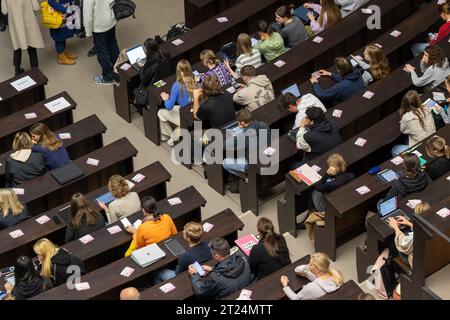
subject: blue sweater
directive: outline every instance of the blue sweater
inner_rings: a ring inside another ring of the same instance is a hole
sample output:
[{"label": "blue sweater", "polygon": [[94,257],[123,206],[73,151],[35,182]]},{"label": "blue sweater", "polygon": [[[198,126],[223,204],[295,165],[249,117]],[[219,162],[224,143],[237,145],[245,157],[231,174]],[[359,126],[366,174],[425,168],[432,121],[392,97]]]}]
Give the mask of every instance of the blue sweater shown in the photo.
[{"label": "blue sweater", "polygon": [[319,83],[314,83],[313,88],[317,97],[323,101],[338,103],[342,102],[364,88],[364,82],[361,75],[358,71],[354,71],[342,77],[336,73],[332,73],[331,77],[339,83],[327,89],[323,89]]},{"label": "blue sweater", "polygon": [[210,249],[208,243],[202,242],[189,249],[178,258],[178,264],[175,271],[178,274],[182,272],[187,271],[189,266],[195,262],[204,263],[212,258]]},{"label": "blue sweater", "polygon": [[45,165],[48,170],[52,170],[57,168],[62,167],[70,163],[71,161],[67,152],[65,148],[63,147],[62,147],[55,151],[51,151],[38,144],[34,144],[32,148],[32,151],[37,153],[41,153],[43,156]]},{"label": "blue sweater", "polygon": [[180,105],[180,109],[181,108],[191,103],[189,95],[187,88],[182,88],[180,82],[176,81],[172,86],[171,88],[169,100],[165,101],[165,108],[168,110],[172,110],[175,104]]},{"label": "blue sweater", "polygon": [[0,230],[2,230],[13,226],[18,224],[23,221],[27,220],[29,217],[26,207],[24,210],[19,214],[15,216],[10,212],[9,213],[5,218],[3,215],[3,210],[0,210]]}]

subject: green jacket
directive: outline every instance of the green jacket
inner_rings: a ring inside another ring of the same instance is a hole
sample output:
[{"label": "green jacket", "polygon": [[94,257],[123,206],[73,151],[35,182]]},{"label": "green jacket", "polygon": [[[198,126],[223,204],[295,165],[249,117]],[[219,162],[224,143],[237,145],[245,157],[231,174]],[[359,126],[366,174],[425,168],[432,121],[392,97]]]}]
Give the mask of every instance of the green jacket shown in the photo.
[{"label": "green jacket", "polygon": [[253,47],[259,50],[262,55],[264,55],[264,56],[267,61],[270,61],[276,58],[285,52],[284,40],[283,40],[282,36],[278,33],[274,32],[268,39],[263,41],[259,39],[258,43]]}]

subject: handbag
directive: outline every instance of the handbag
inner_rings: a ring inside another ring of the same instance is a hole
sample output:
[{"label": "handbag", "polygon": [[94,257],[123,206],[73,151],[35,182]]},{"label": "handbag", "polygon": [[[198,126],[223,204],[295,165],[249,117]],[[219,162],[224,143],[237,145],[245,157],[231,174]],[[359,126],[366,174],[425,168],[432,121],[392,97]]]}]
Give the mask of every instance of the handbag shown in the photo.
[{"label": "handbag", "polygon": [[[62,26],[64,18],[64,14],[54,9],[49,5],[48,1],[45,1],[41,3],[41,16],[42,24],[46,27],[50,29],[58,29]],[[55,1],[59,2],[58,0]]]},{"label": "handbag", "polygon": [[0,11],[0,32],[4,32],[7,28],[8,24],[8,16],[3,14]]}]

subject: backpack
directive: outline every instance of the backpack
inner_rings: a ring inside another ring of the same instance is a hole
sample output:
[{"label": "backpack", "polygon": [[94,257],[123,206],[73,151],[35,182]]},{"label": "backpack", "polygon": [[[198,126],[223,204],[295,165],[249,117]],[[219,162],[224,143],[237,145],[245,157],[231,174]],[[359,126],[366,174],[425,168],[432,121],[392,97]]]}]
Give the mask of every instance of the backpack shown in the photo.
[{"label": "backpack", "polygon": [[185,23],[180,23],[173,25],[169,30],[166,36],[166,40],[169,41],[176,38],[181,35],[189,31],[190,29],[185,26]]},{"label": "backpack", "polygon": [[7,28],[8,24],[8,19],[7,15],[3,15],[0,11],[0,32],[4,32]]},{"label": "backpack", "polygon": [[136,5],[133,1],[129,0],[115,0],[112,6],[113,11],[116,19],[119,20],[127,18],[131,16],[133,16],[133,18],[136,18],[135,13]]}]

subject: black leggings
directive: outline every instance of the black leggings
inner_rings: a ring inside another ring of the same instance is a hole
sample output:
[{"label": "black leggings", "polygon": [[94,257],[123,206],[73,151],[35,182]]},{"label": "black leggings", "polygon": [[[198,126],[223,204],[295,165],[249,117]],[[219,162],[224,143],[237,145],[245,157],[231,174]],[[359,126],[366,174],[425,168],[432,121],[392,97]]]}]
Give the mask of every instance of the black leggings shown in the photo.
[{"label": "black leggings", "polygon": [[[13,58],[13,64],[15,68],[16,73],[20,73],[22,58],[22,49],[18,49],[14,51]],[[38,66],[38,59],[37,52],[36,48],[32,47],[28,47],[27,51],[29,56],[31,68],[37,68]]]}]

